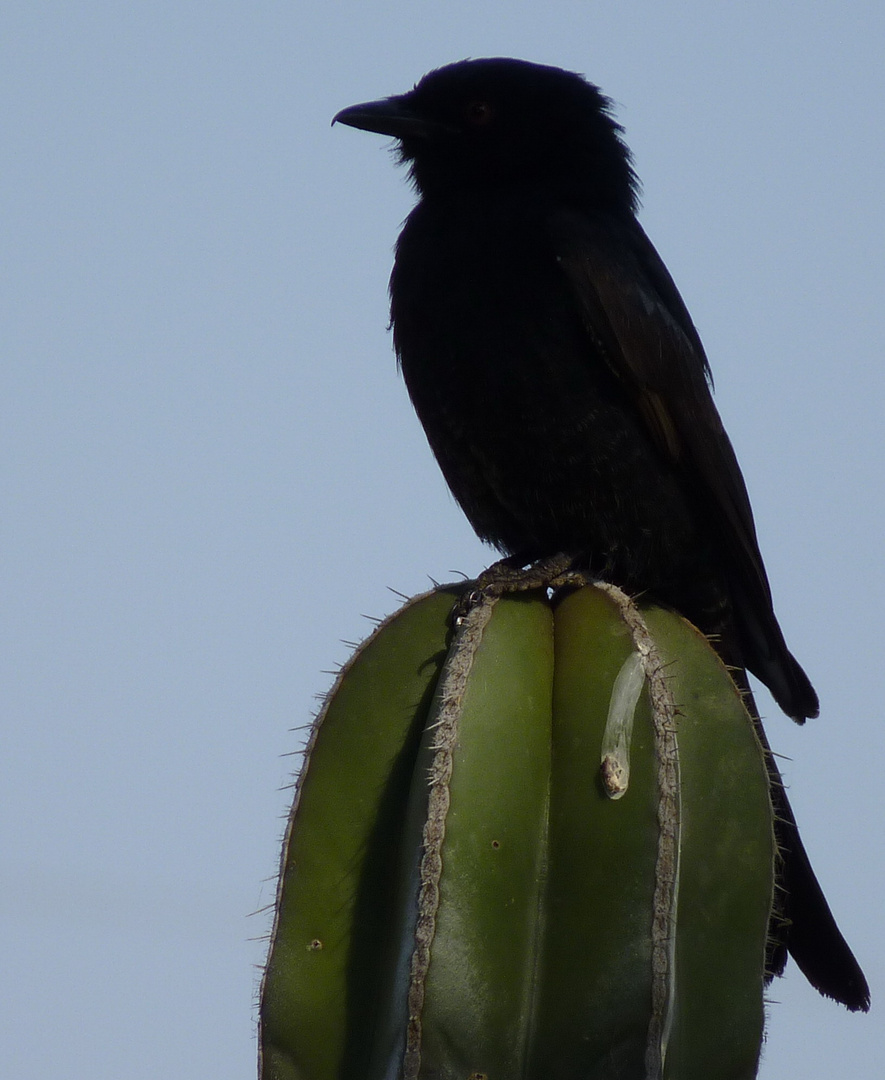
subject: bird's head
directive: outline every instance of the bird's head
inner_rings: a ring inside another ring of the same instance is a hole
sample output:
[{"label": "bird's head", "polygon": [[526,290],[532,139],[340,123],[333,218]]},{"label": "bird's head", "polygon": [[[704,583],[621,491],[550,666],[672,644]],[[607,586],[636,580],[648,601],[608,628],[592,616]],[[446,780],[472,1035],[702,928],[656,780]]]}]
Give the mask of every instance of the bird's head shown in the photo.
[{"label": "bird's head", "polygon": [[539,189],[612,210],[635,211],[638,185],[628,150],[621,138],[621,128],[611,116],[611,102],[596,87],[578,74],[521,60],[498,58],[461,61],[429,72],[409,93],[345,108],[332,121],[397,138],[401,155],[422,195],[455,194],[464,191],[497,191],[515,187]]}]

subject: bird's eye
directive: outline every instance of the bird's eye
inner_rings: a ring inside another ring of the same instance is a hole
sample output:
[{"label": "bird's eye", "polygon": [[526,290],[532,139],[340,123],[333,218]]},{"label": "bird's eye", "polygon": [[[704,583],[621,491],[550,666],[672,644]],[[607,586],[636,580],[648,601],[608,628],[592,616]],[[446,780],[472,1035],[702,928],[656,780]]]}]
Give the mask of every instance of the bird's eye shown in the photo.
[{"label": "bird's eye", "polygon": [[465,109],[465,118],[470,125],[476,127],[481,127],[486,125],[495,117],[495,109],[488,101],[482,100],[475,100],[468,103]]}]

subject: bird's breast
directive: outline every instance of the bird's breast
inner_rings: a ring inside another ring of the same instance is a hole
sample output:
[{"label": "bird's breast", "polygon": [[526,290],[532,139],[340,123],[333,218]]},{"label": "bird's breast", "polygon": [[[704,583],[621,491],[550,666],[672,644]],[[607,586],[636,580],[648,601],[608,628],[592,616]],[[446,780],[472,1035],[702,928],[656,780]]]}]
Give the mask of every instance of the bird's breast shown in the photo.
[{"label": "bird's breast", "polygon": [[[437,211],[419,204],[400,236],[391,284],[391,310],[395,344],[408,390],[449,486],[479,535],[506,552],[592,549],[607,565],[620,557],[645,566],[671,558],[663,548],[684,552],[691,523],[679,478],[654,447],[630,399],[601,352],[598,338],[584,321],[545,233],[543,215],[520,214],[499,204]],[[670,514],[669,528],[660,529],[662,514]],[[630,578],[648,576],[633,569]]]}]

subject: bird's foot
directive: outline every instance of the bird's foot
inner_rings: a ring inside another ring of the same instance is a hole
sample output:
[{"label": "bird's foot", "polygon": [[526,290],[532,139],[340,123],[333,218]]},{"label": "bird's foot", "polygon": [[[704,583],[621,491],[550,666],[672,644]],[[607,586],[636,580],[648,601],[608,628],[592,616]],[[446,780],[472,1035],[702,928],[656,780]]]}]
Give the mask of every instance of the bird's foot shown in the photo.
[{"label": "bird's foot", "polygon": [[513,556],[499,560],[483,571],[456,603],[453,613],[453,622],[457,626],[471,609],[484,600],[498,597],[506,593],[558,588],[572,584],[585,584],[588,579],[587,574],[575,568],[578,557],[571,553],[562,552],[551,556],[547,556],[525,565],[525,561],[518,556]]}]

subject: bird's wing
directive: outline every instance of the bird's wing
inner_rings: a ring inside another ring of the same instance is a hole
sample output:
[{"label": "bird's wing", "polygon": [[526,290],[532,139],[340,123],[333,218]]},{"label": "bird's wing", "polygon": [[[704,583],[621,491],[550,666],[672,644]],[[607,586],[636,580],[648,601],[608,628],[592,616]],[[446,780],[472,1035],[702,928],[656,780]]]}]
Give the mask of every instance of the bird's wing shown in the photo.
[{"label": "bird's wing", "polygon": [[795,660],[790,656],[773,612],[771,592],[759,549],[748,495],[735,454],[712,399],[709,366],[697,331],[668,271],[636,220],[589,219],[581,215],[561,213],[552,220],[551,231],[556,256],[578,305],[595,353],[602,356],[627,391],[660,453],[683,471],[706,512],[715,523],[727,557],[733,602],[742,627],[747,654],[744,660],[769,686],[783,708],[796,719],[816,714],[816,695]]},{"label": "bird's wing", "polygon": [[664,264],[638,224],[595,225],[585,220],[563,216],[554,233],[558,260],[581,309],[586,329],[616,377],[627,389],[661,454],[697,476],[712,506],[738,542],[761,587],[768,593],[768,585],[759,552],[749,499],[736,457],[711,397],[709,367],[699,336]]}]

